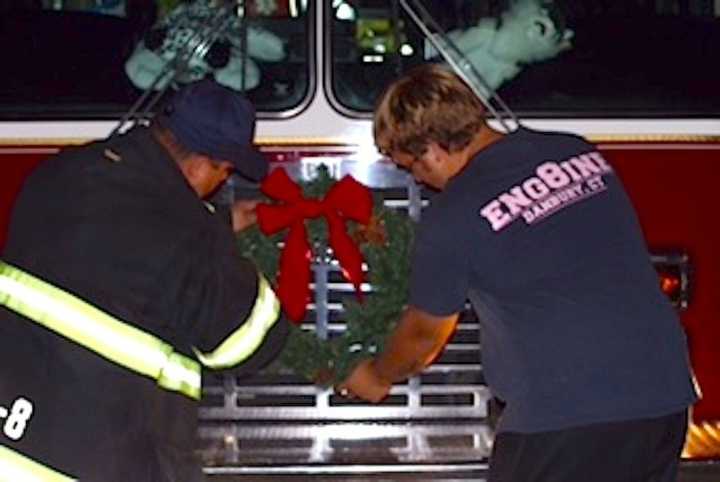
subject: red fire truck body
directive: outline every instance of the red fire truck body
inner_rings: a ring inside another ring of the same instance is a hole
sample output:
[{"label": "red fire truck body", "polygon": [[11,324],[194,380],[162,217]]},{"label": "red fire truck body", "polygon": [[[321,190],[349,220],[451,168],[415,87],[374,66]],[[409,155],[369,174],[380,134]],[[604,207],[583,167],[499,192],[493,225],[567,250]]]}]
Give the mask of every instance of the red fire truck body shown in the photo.
[{"label": "red fire truck body", "polygon": [[[624,115],[613,105],[614,114],[592,115],[552,113],[546,116],[536,112],[520,116],[522,124],[539,129],[568,131],[583,135],[595,143],[619,173],[637,210],[650,250],[659,272],[659,282],[678,309],[688,338],[692,366],[702,398],[694,407],[685,453],[687,458],[720,458],[720,350],[717,346],[720,335],[720,227],[718,223],[719,204],[715,198],[720,192],[720,111],[688,115],[684,112],[665,115]],[[256,140],[273,165],[293,166],[298,172],[321,163],[331,167],[331,172],[351,171],[361,181],[373,187],[383,187],[383,176],[392,169],[372,144],[370,109],[359,110],[348,107],[353,103],[338,100],[339,84],[331,71],[338,55],[331,47],[335,34],[328,16],[340,2],[310,2],[304,7],[310,12],[306,35],[307,81],[303,98],[289,109],[265,112],[260,108]],[[4,241],[13,202],[26,176],[41,161],[66,146],[80,144],[105,137],[116,127],[118,116],[55,116],[51,113],[46,115],[3,114],[0,118],[0,247]],[[717,12],[712,19],[717,25]]]}]

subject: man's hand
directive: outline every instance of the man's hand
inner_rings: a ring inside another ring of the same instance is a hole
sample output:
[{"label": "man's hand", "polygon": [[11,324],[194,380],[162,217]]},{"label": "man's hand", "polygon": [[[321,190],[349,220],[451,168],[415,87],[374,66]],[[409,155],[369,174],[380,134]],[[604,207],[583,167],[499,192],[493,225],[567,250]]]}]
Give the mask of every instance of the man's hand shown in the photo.
[{"label": "man's hand", "polygon": [[253,225],[257,220],[255,208],[260,201],[256,200],[238,200],[233,203],[231,210],[232,222],[232,227],[234,232],[237,233]]},{"label": "man's hand", "polygon": [[373,360],[368,359],[360,362],[346,380],[341,383],[336,389],[337,392],[346,397],[356,397],[373,403],[377,403],[384,399],[389,393],[392,383],[380,377],[374,367]]},{"label": "man's hand", "polygon": [[392,384],[419,373],[438,357],[454,332],[459,316],[459,312],[443,316],[433,315],[411,305],[404,310],[398,324],[389,337],[383,351],[372,360],[365,360],[359,363],[347,379],[336,388],[337,392],[344,396],[354,396],[372,402],[377,403],[387,396]]}]

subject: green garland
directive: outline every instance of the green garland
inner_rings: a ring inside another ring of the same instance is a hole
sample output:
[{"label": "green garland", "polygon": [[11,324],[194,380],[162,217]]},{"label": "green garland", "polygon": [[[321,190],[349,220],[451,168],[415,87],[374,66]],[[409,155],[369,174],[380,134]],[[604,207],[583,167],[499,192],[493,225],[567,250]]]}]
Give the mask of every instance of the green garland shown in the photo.
[{"label": "green garland", "polygon": [[[359,245],[368,266],[367,280],[372,287],[372,292],[367,294],[362,303],[357,303],[354,292],[343,296],[345,330],[341,335],[325,340],[318,338],[314,333],[293,325],[286,345],[278,360],[279,367],[322,385],[335,384],[345,379],[357,362],[382,350],[386,337],[395,325],[407,300],[409,275],[409,262],[414,230],[412,221],[405,215],[385,208],[380,197],[374,195],[373,221],[369,229],[363,227],[352,221],[348,222],[349,232],[359,240]],[[276,280],[280,255],[278,244],[285,236],[285,231],[266,238],[256,226],[242,232],[238,238],[239,249],[243,256],[253,261],[272,283]],[[306,222],[315,260],[327,250],[327,228],[324,219],[315,219]],[[300,184],[307,198],[323,198],[335,181],[323,165],[314,180]]]}]

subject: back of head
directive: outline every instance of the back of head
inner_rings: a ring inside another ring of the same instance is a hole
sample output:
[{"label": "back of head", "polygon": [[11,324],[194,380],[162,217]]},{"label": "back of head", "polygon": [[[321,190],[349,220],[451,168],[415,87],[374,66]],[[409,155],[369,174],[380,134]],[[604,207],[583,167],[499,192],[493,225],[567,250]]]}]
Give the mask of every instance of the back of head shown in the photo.
[{"label": "back of head", "polygon": [[389,152],[398,151],[421,156],[430,142],[435,142],[449,152],[459,151],[466,147],[485,123],[485,109],[481,101],[464,81],[456,75],[438,64],[425,64],[413,69],[390,85],[382,95],[375,111],[374,122],[374,130],[375,142],[381,152]]}]

